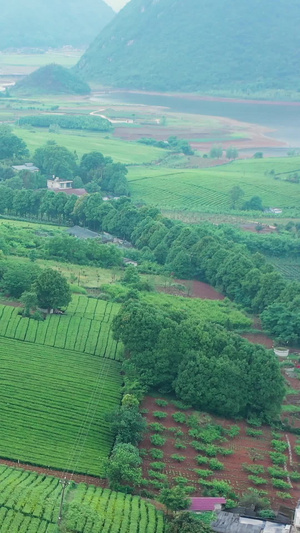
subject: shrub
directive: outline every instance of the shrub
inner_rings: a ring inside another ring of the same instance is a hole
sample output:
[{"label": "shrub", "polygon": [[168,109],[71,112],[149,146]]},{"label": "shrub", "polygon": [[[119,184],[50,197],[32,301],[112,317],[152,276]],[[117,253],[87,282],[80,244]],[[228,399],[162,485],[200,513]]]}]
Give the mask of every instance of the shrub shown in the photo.
[{"label": "shrub", "polygon": [[277,467],[269,467],[268,469],[268,473],[269,473],[271,477],[278,478],[286,478],[288,474],[287,473],[283,468]]},{"label": "shrub", "polygon": [[197,441],[192,441],[190,445],[198,451],[205,451],[206,449],[206,448],[205,444],[201,443]]},{"label": "shrub", "polygon": [[274,431],[272,431],[272,435],[273,439],[278,439],[278,441],[281,437],[281,434]]},{"label": "shrub", "polygon": [[177,401],[173,401],[173,405],[179,409],[186,410],[193,408],[191,407],[193,406],[183,403],[185,402],[179,401],[175,400]]},{"label": "shrub", "polygon": [[244,470],[253,474],[261,474],[265,472],[265,470],[264,466],[260,465],[244,464],[242,465]]},{"label": "shrub", "polygon": [[162,399],[157,399],[155,402],[158,406],[163,407],[164,407],[168,406],[168,402],[166,400]]},{"label": "shrub", "polygon": [[248,420],[247,418],[247,423],[250,425],[257,426],[255,427],[259,427],[263,424],[262,423],[261,419],[255,416],[251,416]]},{"label": "shrub", "polygon": [[276,494],[280,499],[291,499],[292,497],[289,493],[280,491],[277,491]]},{"label": "shrub", "polygon": [[154,449],[150,449],[149,453],[153,459],[162,459],[164,456],[164,452],[162,450]]},{"label": "shrub", "polygon": [[277,452],[270,452],[269,454],[272,462],[277,465],[285,464],[286,460],[286,456],[284,454]]},{"label": "shrub", "polygon": [[153,416],[156,418],[163,419],[167,417],[167,413],[159,411],[155,411],[154,413],[153,411]]},{"label": "shrub", "polygon": [[277,452],[281,452],[281,453],[285,451],[288,447],[288,446],[287,442],[278,440],[272,440],[271,443],[273,447],[276,451]]},{"label": "shrub", "polygon": [[150,467],[155,470],[163,470],[165,468],[166,464],[163,462],[152,462],[151,464],[150,462]]},{"label": "shrub", "polygon": [[215,457],[219,451],[219,448],[216,446],[212,444],[210,444],[206,446],[205,450],[206,454],[210,457]]},{"label": "shrub", "polygon": [[295,471],[291,472],[289,472],[289,477],[293,480],[295,481],[299,481],[300,479],[300,473]]},{"label": "shrub", "polygon": [[185,449],[188,447],[182,442],[177,440],[175,443],[175,448],[178,449]]},{"label": "shrub", "polygon": [[209,464],[210,468],[213,470],[223,470],[224,468],[224,464],[220,461],[217,459],[210,459]]},{"label": "shrub", "polygon": [[172,456],[171,454],[171,459],[176,460],[176,461],[181,462],[185,461],[186,457],[182,455],[177,454],[173,454]]},{"label": "shrub", "polygon": [[163,432],[165,429],[165,427],[161,424],[157,422],[149,424],[148,428],[151,429],[151,430],[159,433],[159,432]]},{"label": "shrub", "polygon": [[206,478],[212,476],[214,472],[212,470],[206,469],[194,469],[194,473],[195,472],[202,478]]},{"label": "shrub", "polygon": [[189,481],[189,479],[185,477],[181,476],[178,476],[174,478],[174,480],[177,484],[186,485]]},{"label": "shrub", "polygon": [[267,484],[267,480],[261,477],[253,475],[249,475],[248,478],[251,481],[256,485],[262,485]]},{"label": "shrub", "polygon": [[184,434],[184,432],[180,429],[176,427],[169,427],[168,430],[169,431],[173,433],[176,437],[182,437]]},{"label": "shrub", "polygon": [[186,423],[186,415],[183,413],[177,412],[173,414],[172,417],[176,422],[181,423]]},{"label": "shrub", "polygon": [[240,427],[236,425],[231,425],[229,429],[226,430],[226,434],[231,438],[233,438],[239,435],[240,433]]},{"label": "shrub", "polygon": [[196,460],[199,465],[204,465],[202,464],[206,465],[209,464],[210,459],[204,456],[198,455],[196,458]]},{"label": "shrub", "polygon": [[263,435],[263,431],[261,430],[256,430],[251,428],[247,428],[246,433],[247,435],[255,438],[260,436]]},{"label": "shrub", "polygon": [[265,519],[274,519],[276,518],[276,514],[273,510],[269,509],[265,509],[258,512],[259,517]]},{"label": "shrub", "polygon": [[205,496],[216,497],[222,496],[228,498],[232,499],[236,499],[236,495],[230,483],[223,480],[218,480],[208,481],[202,480],[201,485],[205,487],[204,491],[203,491]]},{"label": "shrub", "polygon": [[272,483],[275,488],[284,489],[290,489],[291,487],[289,483],[280,479],[278,479],[272,478]]},{"label": "shrub", "polygon": [[234,450],[233,449],[225,448],[220,447],[218,450],[218,452],[220,455],[227,456],[232,455],[234,454]]},{"label": "shrub", "polygon": [[158,446],[163,446],[165,444],[166,440],[167,439],[158,434],[155,434],[150,437],[151,444]]},{"label": "shrub", "polygon": [[167,475],[160,472],[155,471],[153,470],[149,470],[148,473],[149,476],[158,479],[160,481],[166,481],[167,479]]},{"label": "shrub", "polygon": [[295,445],[297,446],[295,446],[295,451],[297,455],[300,455],[300,446]]},{"label": "shrub", "polygon": [[160,490],[164,488],[165,486],[165,484],[160,481],[159,481],[156,479],[150,479],[148,482],[148,484],[152,485],[154,488]]}]

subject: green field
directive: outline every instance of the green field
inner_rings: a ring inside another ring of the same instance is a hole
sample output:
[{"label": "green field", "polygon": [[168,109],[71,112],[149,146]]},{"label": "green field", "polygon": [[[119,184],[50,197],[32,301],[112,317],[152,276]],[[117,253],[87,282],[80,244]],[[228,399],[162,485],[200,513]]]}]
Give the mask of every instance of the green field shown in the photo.
[{"label": "green field", "polygon": [[114,341],[110,329],[112,318],[118,313],[119,305],[100,300],[74,295],[65,315],[50,315],[43,321],[36,321],[28,318],[24,318],[18,314],[19,308],[8,306],[0,305],[0,337],[4,337],[41,345],[99,356],[107,359],[122,360],[122,345]]},{"label": "green field", "polygon": [[27,73],[31,72],[36,68],[38,68],[48,64],[55,63],[59,64],[65,67],[71,67],[75,65],[81,55],[81,53],[48,52],[43,54],[28,54],[6,53],[0,53],[0,66],[2,75],[8,73],[10,74],[15,73]]},{"label": "green field", "polygon": [[78,132],[71,130],[59,134],[49,133],[48,129],[36,128],[29,130],[15,127],[14,132],[25,141],[31,153],[51,139],[58,144],[64,146],[72,151],[76,150],[78,156],[80,157],[85,153],[95,150],[100,151],[106,156],[112,157],[115,161],[130,165],[135,164],[149,163],[153,161],[163,159],[166,155],[166,150],[149,146],[134,142],[128,142],[113,138],[107,138],[99,133],[87,132]]},{"label": "green field", "polygon": [[[163,513],[156,510],[154,506],[135,496],[127,495],[83,484],[76,485],[72,484],[67,488],[66,497],[66,502],[63,513],[63,530],[81,533],[109,533],[164,533],[164,520]],[[0,469],[0,533],[58,533],[57,524],[62,487],[59,479],[49,476],[44,476],[26,471],[9,468],[2,465]]]},{"label": "green field", "polygon": [[36,345],[9,339],[0,338],[0,360],[2,385],[0,389],[1,423],[0,456],[33,464],[97,475],[103,475],[103,461],[109,453],[114,440],[105,419],[105,414],[115,408],[120,400],[120,366],[117,362],[66,350]]},{"label": "green field", "polygon": [[[217,213],[238,213],[231,210],[229,192],[233,186],[238,185],[245,191],[245,201],[256,195],[261,196],[264,207],[278,207],[283,209],[283,217],[300,210],[300,184],[287,182],[282,179],[275,179],[270,173],[273,169],[277,173],[297,171],[300,167],[300,157],[285,158],[272,158],[260,160],[253,159],[236,161],[232,163],[208,169],[173,169],[158,167],[135,167],[129,169],[129,177],[133,201],[145,201],[164,210],[177,211]],[[240,210],[241,214],[246,212]],[[254,213],[259,216],[259,212]]]}]

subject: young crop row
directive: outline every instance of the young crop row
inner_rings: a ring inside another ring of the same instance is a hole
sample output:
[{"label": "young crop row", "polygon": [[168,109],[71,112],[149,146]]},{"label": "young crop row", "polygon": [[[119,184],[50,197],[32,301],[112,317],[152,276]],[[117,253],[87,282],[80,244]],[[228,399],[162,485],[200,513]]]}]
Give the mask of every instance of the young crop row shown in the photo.
[{"label": "young crop row", "polygon": [[[162,511],[157,511],[155,507],[138,497],[82,484],[77,485],[73,484],[67,487],[67,496],[63,514],[63,529],[70,531],[76,531],[80,533],[97,533],[101,532],[120,533],[164,533],[164,517]],[[40,475],[27,471],[0,466],[0,533],[56,533],[62,485],[56,477]]]},{"label": "young crop row", "polygon": [[22,341],[81,352],[116,360],[122,360],[122,345],[113,340],[110,326],[113,317],[118,312],[119,306],[115,304],[77,296],[72,302],[65,315],[49,315],[45,321],[37,321],[23,317],[18,314],[19,309],[0,305],[0,336],[11,338]]},{"label": "young crop row", "polygon": [[[113,440],[111,432],[105,420],[106,413],[111,411],[119,404],[121,379],[120,374],[120,366],[117,362],[71,351],[23,343],[1,337],[0,342],[0,360],[2,387],[0,388],[1,424],[0,456],[30,463],[54,468],[74,470],[78,472],[99,475],[103,475],[103,462],[110,452]],[[73,448],[79,437],[76,453]]]}]

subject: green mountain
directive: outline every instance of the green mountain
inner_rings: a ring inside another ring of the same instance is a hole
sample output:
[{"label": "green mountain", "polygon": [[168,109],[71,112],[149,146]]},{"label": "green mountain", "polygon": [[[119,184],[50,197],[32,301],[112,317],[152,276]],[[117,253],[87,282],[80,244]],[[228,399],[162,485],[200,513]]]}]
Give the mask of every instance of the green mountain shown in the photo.
[{"label": "green mountain", "polygon": [[76,47],[87,46],[114,16],[114,11],[102,0],[85,0],[84,3],[80,0],[0,0],[0,50],[11,48],[37,47],[44,48],[53,47],[57,48],[66,45],[72,45]]},{"label": "green mountain", "polygon": [[18,82],[11,88],[10,92],[12,95],[27,96],[37,95],[74,94],[87,94],[91,91],[89,85],[68,69],[56,64],[51,64],[40,68],[35,71]]},{"label": "green mountain", "polygon": [[220,89],[253,90],[277,88],[289,88],[300,89],[300,0],[195,0],[131,0],[93,42],[79,62],[76,68],[86,79],[98,81],[105,85],[129,88],[182,91],[194,91],[206,89]]}]

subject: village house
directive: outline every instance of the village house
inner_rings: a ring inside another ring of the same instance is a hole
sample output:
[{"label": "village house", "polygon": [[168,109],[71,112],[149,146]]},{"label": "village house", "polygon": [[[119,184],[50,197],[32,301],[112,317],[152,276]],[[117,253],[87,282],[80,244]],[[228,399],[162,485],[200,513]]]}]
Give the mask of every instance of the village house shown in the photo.
[{"label": "village house", "polygon": [[71,180],[67,180],[61,179],[58,177],[53,176],[53,179],[51,179],[47,180],[47,189],[56,193],[59,192],[63,192],[69,195],[73,194],[77,196],[82,196],[88,192],[83,188],[73,188],[73,181]]}]

